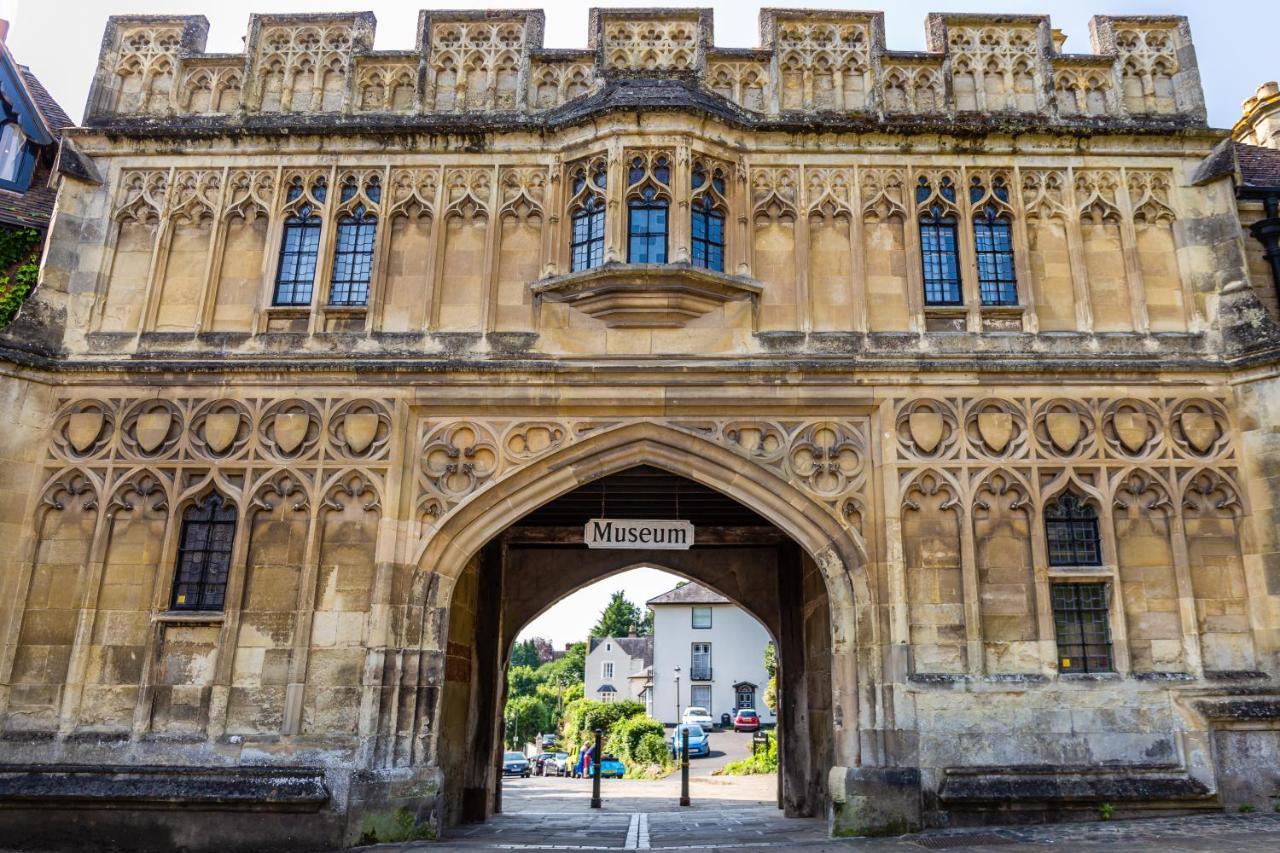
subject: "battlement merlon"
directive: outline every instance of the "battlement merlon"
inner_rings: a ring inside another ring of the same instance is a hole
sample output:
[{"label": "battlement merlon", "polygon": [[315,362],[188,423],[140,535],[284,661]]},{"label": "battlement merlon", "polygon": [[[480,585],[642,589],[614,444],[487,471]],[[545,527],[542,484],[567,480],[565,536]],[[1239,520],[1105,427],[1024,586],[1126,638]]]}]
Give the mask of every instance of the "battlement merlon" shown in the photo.
[{"label": "battlement merlon", "polygon": [[817,125],[889,120],[908,125],[914,117],[935,128],[940,121],[1154,132],[1205,125],[1206,112],[1188,21],[1180,16],[1098,16],[1090,20],[1092,54],[1065,53],[1047,15],[932,13],[926,18],[927,53],[888,50],[882,12],[851,10],[760,9],[760,48],[716,48],[710,8],[591,9],[586,49],[544,49],[544,14],[536,9],[422,10],[413,51],[373,51],[376,22],[372,13],[252,15],[242,54],[205,54],[208,21],[202,16],[115,16],[109,17],[86,113],[86,126],[142,129],[159,124],[234,128],[252,115],[264,129],[309,115],[358,116],[373,129],[381,115],[404,125],[489,112],[525,120],[633,78],[677,78],[734,104],[725,114],[763,124],[801,119]]}]

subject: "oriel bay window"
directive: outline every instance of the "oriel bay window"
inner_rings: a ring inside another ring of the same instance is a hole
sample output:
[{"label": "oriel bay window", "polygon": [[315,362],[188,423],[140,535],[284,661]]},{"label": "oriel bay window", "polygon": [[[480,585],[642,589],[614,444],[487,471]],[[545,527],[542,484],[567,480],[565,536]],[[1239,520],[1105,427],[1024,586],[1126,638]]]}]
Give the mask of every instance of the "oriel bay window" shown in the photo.
[{"label": "oriel bay window", "polygon": [[322,223],[320,212],[327,193],[326,180],[318,176],[308,188],[301,177],[295,177],[289,186],[286,198],[286,213],[272,303],[277,306],[308,306],[311,302],[316,270]]},{"label": "oriel bay window", "polygon": [[342,184],[329,296],[329,304],[333,306],[367,306],[372,269],[377,223],[376,213],[371,209],[380,202],[381,189],[378,176],[372,176],[367,179],[362,192],[359,180],[352,175]]},{"label": "oriel bay window", "polygon": [[607,168],[604,158],[599,158],[575,168],[571,173],[570,183],[572,195],[569,207],[571,227],[570,242],[570,271],[575,272],[590,269],[601,265],[604,260],[605,236],[605,203],[604,194],[607,184]]},{"label": "oriel bay window", "polygon": [[628,262],[657,264],[668,263],[669,211],[671,200],[671,156],[664,152],[644,152],[633,155],[629,161],[626,198],[628,211]]},{"label": "oriel bay window", "polygon": [[1013,306],[1018,304],[1012,240],[1012,226],[1008,187],[1001,176],[992,179],[990,188],[985,187],[980,178],[974,177],[970,189],[970,200],[973,207],[973,234],[981,303],[985,306]]},{"label": "oriel bay window", "polygon": [[956,208],[956,189],[950,177],[943,176],[935,182],[922,175],[916,189],[916,198],[919,221],[924,293],[924,305],[929,306],[958,306],[963,304],[961,285]]},{"label": "oriel bay window", "polygon": [[724,272],[725,238],[725,175],[722,169],[709,166],[701,161],[695,161],[691,176],[691,262],[693,266],[716,271]]},{"label": "oriel bay window", "polygon": [[171,605],[173,610],[218,611],[223,609],[236,525],[236,508],[227,502],[215,491],[185,508],[182,521]]}]

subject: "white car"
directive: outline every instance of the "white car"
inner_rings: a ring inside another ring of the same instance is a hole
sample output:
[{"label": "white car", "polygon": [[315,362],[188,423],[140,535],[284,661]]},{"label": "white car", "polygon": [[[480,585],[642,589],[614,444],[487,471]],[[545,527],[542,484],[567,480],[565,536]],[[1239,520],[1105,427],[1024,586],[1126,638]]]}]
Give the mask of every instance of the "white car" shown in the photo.
[{"label": "white car", "polygon": [[704,730],[709,731],[715,726],[713,720],[706,708],[695,706],[690,706],[684,712],[681,719],[681,724],[692,726],[701,726]]}]

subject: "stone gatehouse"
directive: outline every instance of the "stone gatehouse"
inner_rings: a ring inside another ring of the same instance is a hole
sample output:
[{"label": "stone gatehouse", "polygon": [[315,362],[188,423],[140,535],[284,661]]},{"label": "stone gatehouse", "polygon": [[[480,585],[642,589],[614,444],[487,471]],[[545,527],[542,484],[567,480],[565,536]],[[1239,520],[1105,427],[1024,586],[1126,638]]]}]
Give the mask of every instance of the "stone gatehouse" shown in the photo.
[{"label": "stone gatehouse", "polygon": [[[888,50],[880,13],[762,10],[759,49],[717,48],[707,10],[593,10],[586,49],[544,49],[539,11],[422,12],[414,51],[374,51],[372,14],[252,16],[244,54],[206,54],[203,17],[110,18],[83,128],[64,131],[57,206],[38,292],[1,340],[0,387],[8,416],[0,451],[0,825],[42,844],[142,843],[263,851],[423,836],[500,807],[495,758],[506,654],[520,626],[572,588],[643,561],[683,573],[751,610],[780,642],[782,803],[789,814],[826,814],[840,835],[1050,815],[1265,806],[1279,791],[1280,677],[1280,383],[1274,288],[1250,262],[1230,168],[1216,168],[1188,23],[1177,17],[1094,17],[1090,53],[1068,53],[1044,16],[930,15],[927,53]],[[600,506],[613,517],[689,519],[698,532],[690,551],[584,550],[581,523]]]}]

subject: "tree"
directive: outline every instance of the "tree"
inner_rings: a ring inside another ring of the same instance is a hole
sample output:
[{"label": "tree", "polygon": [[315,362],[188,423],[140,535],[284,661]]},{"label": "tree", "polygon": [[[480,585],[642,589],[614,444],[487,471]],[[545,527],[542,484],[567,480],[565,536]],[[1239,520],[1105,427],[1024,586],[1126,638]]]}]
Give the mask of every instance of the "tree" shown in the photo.
[{"label": "tree", "polygon": [[549,640],[542,637],[533,637],[528,642],[532,645],[537,657],[537,664],[532,664],[535,666],[547,663],[554,659],[553,648]]},{"label": "tree", "polygon": [[550,727],[550,713],[545,704],[534,696],[519,696],[508,700],[504,710],[504,717],[507,745],[512,748],[519,748],[533,740],[539,733],[546,732]]},{"label": "tree", "polygon": [[508,695],[513,698],[517,697],[532,696],[536,691],[539,681],[533,668],[526,666],[513,666],[508,669]]},{"label": "tree", "polygon": [[766,707],[776,711],[777,707],[777,658],[775,645],[771,642],[766,645],[764,653],[764,667],[769,678],[763,697]]},{"label": "tree", "polygon": [[542,663],[539,659],[537,648],[534,640],[530,639],[516,643],[512,649],[510,666],[514,667],[521,666],[536,668]]},{"label": "tree", "polygon": [[638,635],[646,635],[651,629],[651,616],[647,617],[642,614],[639,608],[628,599],[622,590],[613,593],[609,603],[602,612],[600,618],[590,634],[594,637],[627,637],[634,628]]}]

